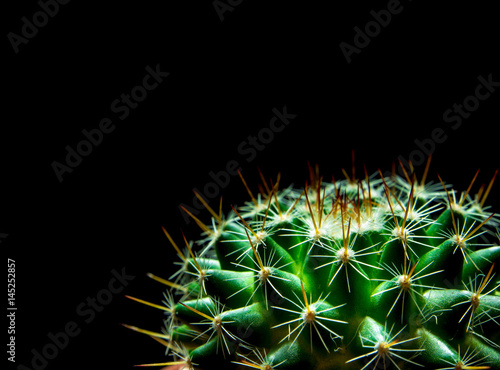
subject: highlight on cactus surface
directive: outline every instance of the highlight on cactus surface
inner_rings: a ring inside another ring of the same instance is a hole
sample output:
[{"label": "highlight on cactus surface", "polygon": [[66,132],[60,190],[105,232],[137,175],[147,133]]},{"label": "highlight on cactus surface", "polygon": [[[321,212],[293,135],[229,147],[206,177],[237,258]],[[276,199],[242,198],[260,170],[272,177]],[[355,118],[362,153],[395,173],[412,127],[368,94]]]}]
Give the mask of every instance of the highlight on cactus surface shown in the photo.
[{"label": "highlight on cactus surface", "polygon": [[309,177],[302,187],[283,187],[279,177],[267,180],[260,172],[261,185],[258,192],[243,181],[250,199],[239,207],[226,207],[228,212],[224,214],[222,201],[213,209],[200,195],[196,194],[207,209],[207,223],[186,211],[201,229],[201,235],[193,242],[183,235],[174,237],[163,227],[166,238],[179,256],[179,269],[171,276],[148,274],[152,279],[166,286],[164,302],[147,302],[139,298],[129,298],[163,311],[166,316],[161,330],[153,331],[125,325],[130,329],[143,333],[163,345],[167,356],[138,366],[149,367],[181,364],[190,369],[346,369],[500,369],[500,247],[498,243],[500,218],[485,204],[498,171],[487,184],[477,187],[477,172],[466,190],[457,190],[438,176],[436,182],[427,182],[430,159],[419,179],[413,168],[402,175],[383,176],[381,170],[369,176],[365,168],[362,178],[356,178],[354,163],[351,175],[343,170],[346,179],[325,181],[316,167],[309,167]]}]

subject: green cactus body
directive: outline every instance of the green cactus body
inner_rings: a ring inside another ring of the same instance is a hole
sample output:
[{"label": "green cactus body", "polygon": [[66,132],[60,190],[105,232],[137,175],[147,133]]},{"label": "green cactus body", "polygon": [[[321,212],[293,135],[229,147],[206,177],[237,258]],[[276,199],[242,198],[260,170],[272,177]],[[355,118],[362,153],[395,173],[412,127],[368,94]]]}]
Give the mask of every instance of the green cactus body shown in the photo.
[{"label": "green cactus body", "polygon": [[173,360],[152,365],[184,364],[189,368],[216,368],[297,369],[369,369],[373,368],[500,369],[500,294],[498,274],[500,247],[494,244],[499,219],[483,206],[492,184],[474,197],[467,192],[457,193],[443,183],[425,183],[425,176],[419,183],[415,178],[394,176],[382,178],[382,173],[359,180],[354,178],[326,183],[312,170],[309,182],[303,189],[288,188],[281,190],[264,182],[257,198],[249,191],[251,200],[224,216],[205,204],[213,217],[208,227],[195,218],[203,231],[202,239],[193,243],[184,239],[184,253],[166,231],[164,231],[182,259],[182,269],[169,281],[150,275],[155,279],[170,286],[163,306],[135,300],[163,309],[168,316],[163,334],[130,327],[153,337],[165,345]]}]

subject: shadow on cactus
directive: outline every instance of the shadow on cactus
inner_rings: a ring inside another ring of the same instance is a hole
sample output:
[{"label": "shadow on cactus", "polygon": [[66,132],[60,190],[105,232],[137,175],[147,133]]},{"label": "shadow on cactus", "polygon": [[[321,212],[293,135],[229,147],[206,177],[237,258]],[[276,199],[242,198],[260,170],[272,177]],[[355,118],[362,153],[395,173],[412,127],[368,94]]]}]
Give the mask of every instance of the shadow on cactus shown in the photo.
[{"label": "shadow on cactus", "polygon": [[203,231],[200,240],[192,242],[183,237],[179,243],[164,229],[166,236],[180,257],[180,269],[168,280],[149,274],[155,280],[168,286],[163,304],[156,304],[130,297],[137,301],[165,311],[167,318],[162,333],[126,326],[151,337],[165,346],[170,360],[138,366],[162,366],[182,364],[187,368],[262,369],[411,369],[424,368],[447,369],[500,369],[500,282],[498,278],[500,248],[497,244],[499,218],[484,205],[496,176],[476,193],[472,193],[477,174],[466,191],[458,192],[442,181],[426,182],[430,159],[420,180],[413,174],[384,177],[381,172],[358,179],[353,172],[345,180],[325,182],[315,168],[310,168],[310,178],[303,188],[281,187],[279,174],[275,181],[263,181],[256,197],[246,184],[250,200],[226,215],[222,214],[222,204],[214,210],[198,195],[212,217],[208,226],[190,214]]}]

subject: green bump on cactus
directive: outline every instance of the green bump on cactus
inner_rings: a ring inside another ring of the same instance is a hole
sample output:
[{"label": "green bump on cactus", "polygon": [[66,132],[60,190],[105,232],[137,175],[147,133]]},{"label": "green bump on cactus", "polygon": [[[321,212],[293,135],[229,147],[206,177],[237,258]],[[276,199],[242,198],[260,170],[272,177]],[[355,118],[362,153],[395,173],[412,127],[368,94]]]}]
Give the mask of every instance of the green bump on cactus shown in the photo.
[{"label": "green bump on cactus", "polygon": [[181,268],[168,280],[149,274],[155,280],[168,286],[163,305],[132,299],[164,311],[167,317],[161,333],[127,326],[145,334],[164,345],[171,360],[139,366],[161,366],[180,364],[193,369],[225,368],[242,369],[373,369],[377,368],[500,369],[500,285],[498,270],[500,266],[499,217],[489,211],[485,203],[496,176],[475,195],[471,194],[476,175],[466,191],[459,193],[443,182],[426,183],[430,160],[420,181],[413,175],[383,177],[381,172],[357,180],[354,172],[344,180],[324,182],[316,170],[310,168],[310,178],[302,189],[290,187],[279,190],[280,177],[270,185],[262,178],[261,192],[255,197],[243,179],[251,200],[225,214],[212,209],[200,195],[196,194],[212,216],[207,225],[186,210],[203,231],[200,239],[189,243],[184,236],[185,248],[183,252],[164,228],[165,234],[181,259]]}]

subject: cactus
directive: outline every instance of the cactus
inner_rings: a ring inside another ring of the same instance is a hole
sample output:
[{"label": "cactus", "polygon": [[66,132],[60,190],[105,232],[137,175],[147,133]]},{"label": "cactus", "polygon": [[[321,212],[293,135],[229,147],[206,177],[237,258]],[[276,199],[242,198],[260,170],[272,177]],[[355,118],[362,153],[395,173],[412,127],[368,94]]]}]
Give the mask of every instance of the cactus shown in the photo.
[{"label": "cactus", "polygon": [[185,209],[203,231],[199,241],[191,242],[183,236],[178,244],[164,228],[165,234],[180,257],[180,268],[169,280],[150,274],[151,278],[168,286],[163,304],[150,303],[137,298],[129,298],[162,310],[167,314],[162,332],[154,332],[127,325],[131,329],[144,333],[163,344],[172,360],[138,366],[162,366],[183,363],[187,368],[262,369],[373,369],[377,368],[500,369],[500,283],[498,276],[500,249],[493,241],[498,239],[499,218],[484,205],[495,177],[474,196],[470,194],[476,175],[466,191],[458,192],[442,181],[426,182],[430,159],[420,180],[413,174],[383,176],[381,172],[357,180],[354,170],[342,180],[323,181],[316,168],[309,168],[310,177],[303,188],[279,188],[280,178],[267,182],[263,175],[259,194],[255,196],[241,177],[251,199],[239,207],[233,207],[226,217],[222,212],[222,199],[218,212],[211,208],[201,195],[196,194],[212,217],[208,225]]}]

